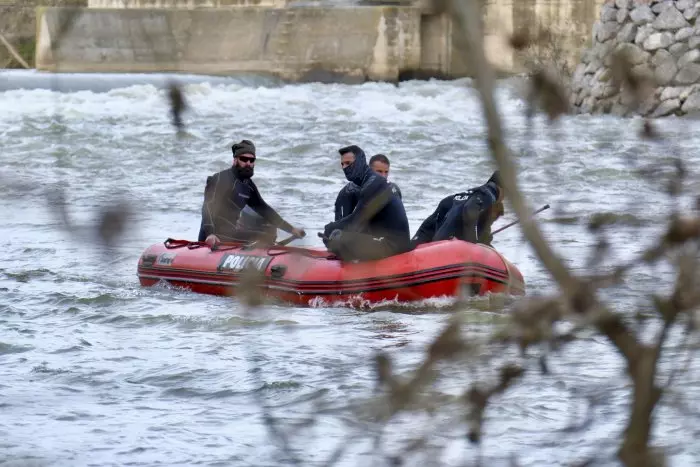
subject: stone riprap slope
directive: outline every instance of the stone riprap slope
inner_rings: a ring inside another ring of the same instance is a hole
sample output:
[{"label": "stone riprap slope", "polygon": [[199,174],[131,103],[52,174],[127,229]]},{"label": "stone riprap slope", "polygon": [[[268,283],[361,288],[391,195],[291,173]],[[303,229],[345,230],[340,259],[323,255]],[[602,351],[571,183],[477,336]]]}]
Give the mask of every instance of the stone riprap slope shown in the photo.
[{"label": "stone riprap slope", "polygon": [[693,113],[700,110],[700,21],[696,23],[700,10],[700,1],[688,0],[613,0],[602,5],[599,20],[594,24],[592,34],[593,46],[582,54],[581,62],[576,68],[571,82],[572,104],[579,113],[611,113],[619,115],[628,115],[632,113],[628,106],[630,97],[613,84],[611,65],[614,52],[625,52],[634,67],[632,72],[653,78],[655,90],[636,111],[641,115],[655,117]]}]

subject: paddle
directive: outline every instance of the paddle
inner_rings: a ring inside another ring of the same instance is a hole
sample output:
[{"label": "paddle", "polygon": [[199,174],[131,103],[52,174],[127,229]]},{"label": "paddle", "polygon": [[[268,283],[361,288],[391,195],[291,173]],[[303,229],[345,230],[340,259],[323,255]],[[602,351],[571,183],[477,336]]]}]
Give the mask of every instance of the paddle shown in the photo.
[{"label": "paddle", "polygon": [[292,234],[291,236],[279,242],[275,243],[275,246],[285,246],[292,242],[294,240],[298,238],[303,238]]},{"label": "paddle", "polygon": [[[304,237],[299,237],[295,235],[291,235],[291,236],[279,242],[276,243],[272,246],[286,246],[294,240],[298,238],[302,238]],[[255,248],[258,246],[259,240],[247,243],[245,240],[240,240],[231,243],[243,243],[242,247],[249,248]],[[220,249],[220,245],[216,244],[209,247],[212,251],[216,251]],[[209,245],[204,242],[197,242],[203,245]],[[236,246],[233,248],[237,248],[241,246]]]},{"label": "paddle", "polygon": [[[518,223],[519,221],[520,220],[516,220],[492,232],[492,236],[499,232],[500,232]],[[550,204],[546,204],[546,205],[539,209],[533,213],[533,216],[545,210],[550,208]]]},{"label": "paddle", "polygon": [[[286,247],[285,251],[292,253],[297,252],[314,258],[333,259],[335,256],[331,253],[325,252],[320,252],[306,248],[302,247]],[[294,236],[288,238],[273,245],[272,249],[277,246],[285,246],[296,238],[298,238]],[[322,237],[322,233],[318,233],[319,237]]]}]

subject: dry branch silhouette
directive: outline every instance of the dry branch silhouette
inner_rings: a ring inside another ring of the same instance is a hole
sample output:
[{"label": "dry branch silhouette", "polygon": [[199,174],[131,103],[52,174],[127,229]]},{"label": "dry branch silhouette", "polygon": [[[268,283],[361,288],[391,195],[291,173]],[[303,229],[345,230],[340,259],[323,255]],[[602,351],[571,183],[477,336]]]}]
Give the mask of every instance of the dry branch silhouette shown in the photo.
[{"label": "dry branch silhouette", "polygon": [[[607,273],[588,276],[575,276],[546,240],[518,183],[514,155],[505,142],[501,117],[495,100],[496,76],[484,52],[481,1],[441,1],[440,9],[450,12],[467,46],[462,52],[474,73],[474,84],[479,93],[482,113],[487,124],[488,148],[505,184],[506,197],[519,221],[519,227],[541,262],[559,286],[559,292],[550,296],[520,298],[509,310],[509,322],[484,339],[465,339],[461,312],[454,315],[443,330],[427,348],[423,359],[410,375],[396,375],[391,356],[378,353],[370,363],[376,371],[377,393],[360,408],[350,404],[335,410],[357,417],[357,425],[325,463],[330,466],[340,462],[351,444],[372,437],[377,452],[382,451],[382,431],[397,415],[454,403],[435,400],[426,390],[442,377],[441,364],[457,363],[465,368],[483,366],[491,368],[498,376],[495,382],[484,384],[474,380],[458,399],[461,411],[459,430],[472,444],[482,442],[486,415],[496,396],[506,393],[531,369],[548,375],[550,354],[575,341],[582,330],[594,329],[608,340],[625,359],[627,375],[633,387],[627,426],[620,439],[619,457],[626,466],[652,466],[660,461],[651,444],[651,436],[656,408],[681,374],[685,372],[699,345],[693,341],[698,329],[697,307],[700,303],[700,266],[697,261],[700,245],[700,219],[697,212],[682,213],[675,211],[668,217],[665,231],[655,244],[631,261],[614,266]],[[631,320],[599,298],[599,291],[624,281],[628,272],[637,265],[655,263],[668,258],[675,261],[676,281],[668,296],[655,294],[652,298],[661,328],[651,344],[644,343]],[[536,112],[544,112],[552,126],[570,112],[566,85],[552,69],[559,65],[546,58],[531,62],[526,118],[530,129]],[[612,81],[632,96],[630,105],[634,110],[647,97],[654,84],[648,78],[634,74],[629,60],[623,55],[615,55],[612,64]],[[658,183],[660,170],[667,175],[659,188],[674,198],[680,196],[689,171],[678,151],[678,156],[650,167],[638,168],[639,175]],[[114,246],[129,227],[129,205],[116,200],[100,212],[95,232],[104,243]],[[287,462],[302,466],[305,460],[284,428],[256,390],[256,397],[272,440],[284,454]],[[623,213],[599,213],[589,220],[590,233],[600,236],[589,266],[597,265],[611,247],[604,234],[608,229],[625,224],[635,224],[636,219]],[[673,327],[681,327],[687,357],[676,365],[663,384],[657,378],[658,364]],[[261,275],[249,271],[242,280],[240,300],[248,316],[264,305]],[[182,89],[174,83],[168,87],[171,120],[178,133],[186,128],[182,116],[188,106]],[[534,42],[559,40],[544,30],[532,31],[520,30],[512,36],[510,43],[515,50],[526,51]],[[391,465],[402,465],[406,457],[430,451],[429,435],[414,438],[401,453],[386,456]],[[79,229],[70,221],[65,192],[56,190],[50,194],[52,205],[67,231],[74,235]],[[54,47],[59,48],[63,37],[70,34],[81,13],[76,8],[60,25]],[[661,142],[665,136],[649,121],[645,120],[640,129],[640,138]],[[596,402],[591,398],[586,419],[568,430],[581,430],[595,421],[590,413]],[[503,347],[514,347],[523,357],[521,361],[500,357]],[[254,366],[255,341],[247,341],[249,363]],[[557,326],[565,322],[572,326],[563,332]],[[263,383],[261,372],[254,372],[260,387]],[[363,410],[373,414],[364,425]],[[310,414],[310,424],[321,412]],[[159,59],[154,48],[154,61]],[[368,425],[378,429],[365,430]]]}]

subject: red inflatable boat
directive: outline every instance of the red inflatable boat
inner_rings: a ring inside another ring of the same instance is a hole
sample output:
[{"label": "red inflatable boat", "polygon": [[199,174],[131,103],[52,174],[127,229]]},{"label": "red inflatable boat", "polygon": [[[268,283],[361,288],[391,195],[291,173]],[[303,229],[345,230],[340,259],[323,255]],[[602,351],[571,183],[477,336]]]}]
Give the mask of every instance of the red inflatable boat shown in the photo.
[{"label": "red inflatable boat", "polygon": [[235,295],[237,286],[244,268],[252,267],[264,272],[265,279],[262,286],[268,296],[296,304],[309,305],[324,303],[360,301],[367,304],[388,301],[408,302],[437,297],[452,297],[490,293],[525,294],[525,286],[522,275],[517,268],[491,247],[457,240],[449,240],[421,245],[412,251],[376,261],[362,262],[341,262],[325,249],[278,246],[254,247],[238,244],[220,244],[213,250],[206,243],[169,239],[162,243],[153,245],[144,251],[138,262],[138,276],[142,286],[153,286],[162,281],[200,293],[219,295]]}]

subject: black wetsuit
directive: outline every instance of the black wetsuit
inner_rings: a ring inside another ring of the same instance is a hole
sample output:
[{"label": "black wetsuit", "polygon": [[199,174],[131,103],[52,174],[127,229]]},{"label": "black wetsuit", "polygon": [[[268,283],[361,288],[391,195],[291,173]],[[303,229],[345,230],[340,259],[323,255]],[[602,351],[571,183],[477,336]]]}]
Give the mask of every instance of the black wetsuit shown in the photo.
[{"label": "black wetsuit", "polygon": [[486,233],[490,226],[489,221],[491,208],[498,201],[499,189],[494,182],[488,181],[485,185],[463,192],[448,196],[441,201],[436,209],[429,217],[425,219],[412,239],[413,246],[430,242],[444,240],[454,237],[466,241],[474,243],[483,241]]},{"label": "black wetsuit", "polygon": [[[360,188],[356,183],[349,182],[339,192],[335,202],[335,221],[339,221],[339,220],[353,212],[359,200]],[[402,194],[398,186],[392,182],[388,182],[389,185],[393,193],[398,196],[399,199],[402,199]]]},{"label": "black wetsuit", "polygon": [[431,242],[440,227],[444,221],[449,211],[456,202],[465,201],[471,192],[461,192],[446,197],[441,200],[433,213],[425,219],[413,237],[411,242],[415,245]]},{"label": "black wetsuit", "polygon": [[290,224],[283,220],[279,214],[264,201],[251,178],[240,176],[235,166],[224,170],[207,178],[204,200],[202,207],[202,218],[198,240],[203,242],[210,234],[215,234],[222,242],[255,239],[260,232],[242,230],[238,223],[241,212],[248,205],[265,220],[270,224],[287,232],[291,232],[293,228]]},{"label": "black wetsuit", "polygon": [[277,227],[276,227],[267,221],[249,206],[246,206],[241,212],[237,225],[237,230],[242,231],[249,232],[253,235],[257,234],[259,238],[273,243],[277,237]]},{"label": "black wetsuit", "polygon": [[410,250],[410,237],[409,224],[402,201],[395,195],[386,179],[377,174],[367,165],[365,153],[358,146],[350,146],[339,150],[341,154],[352,151],[355,155],[355,161],[344,170],[347,179],[358,186],[357,203],[352,212],[333,222],[326,225],[324,231],[328,248],[343,260],[374,260],[384,258]]}]

